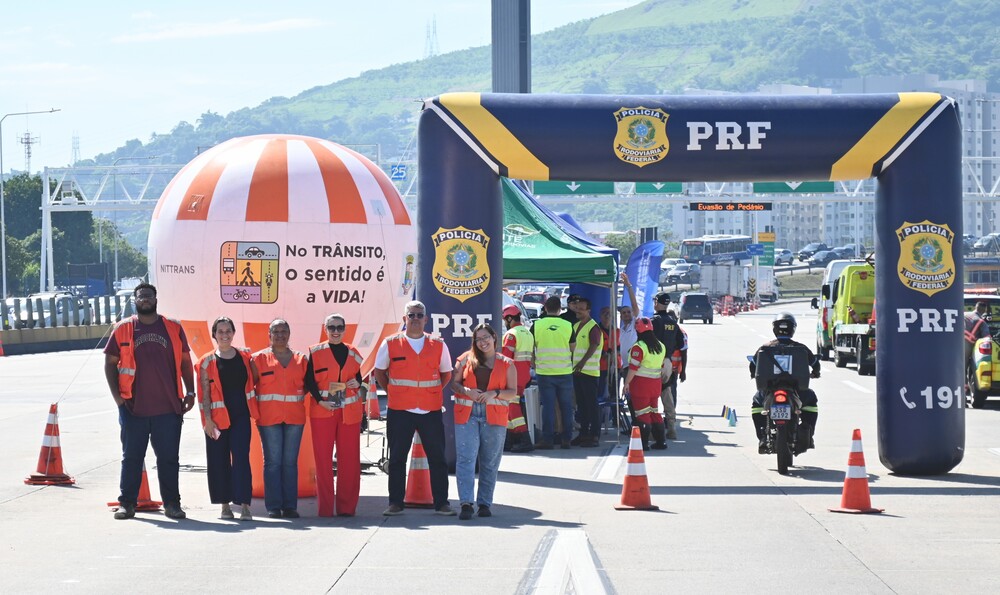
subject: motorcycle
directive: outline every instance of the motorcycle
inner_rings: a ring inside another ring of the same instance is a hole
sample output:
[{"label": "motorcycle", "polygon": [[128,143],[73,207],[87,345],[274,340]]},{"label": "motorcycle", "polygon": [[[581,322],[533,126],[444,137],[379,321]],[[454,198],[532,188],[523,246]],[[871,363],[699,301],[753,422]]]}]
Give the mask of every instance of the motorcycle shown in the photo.
[{"label": "motorcycle", "polygon": [[766,419],[763,441],[763,445],[758,452],[762,454],[776,454],[779,474],[787,475],[795,455],[802,451],[799,442],[804,440],[808,443],[808,430],[800,431],[802,403],[797,391],[799,384],[789,369],[783,368],[779,358],[772,359],[779,373],[763,377],[754,372],[763,369],[755,360],[755,356],[748,355],[747,358],[751,365],[752,375],[758,382],[758,390],[762,393],[761,404],[762,413]]}]

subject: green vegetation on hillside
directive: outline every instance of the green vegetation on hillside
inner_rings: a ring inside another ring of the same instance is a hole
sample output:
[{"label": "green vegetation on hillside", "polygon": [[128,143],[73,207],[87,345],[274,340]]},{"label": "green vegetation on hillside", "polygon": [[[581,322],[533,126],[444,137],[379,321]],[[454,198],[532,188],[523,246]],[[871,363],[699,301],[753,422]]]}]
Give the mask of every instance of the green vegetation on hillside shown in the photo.
[{"label": "green vegetation on hillside", "polygon": [[[992,91],[1000,91],[1000,2],[973,2],[969,0],[913,0],[906,2],[872,2],[868,0],[651,0],[625,10],[562,27],[532,38],[533,92],[633,94],[679,93],[691,88],[751,92],[763,84],[782,83],[824,86],[829,79],[874,75],[933,73],[945,79],[986,79]],[[200,149],[237,136],[278,132],[312,135],[346,144],[379,144],[383,158],[396,159],[413,140],[422,99],[451,91],[488,91],[491,86],[490,49],[481,47],[370,71],[355,77],[306,90],[291,98],[275,97],[255,107],[239,109],[225,116],[207,111],[193,125],[182,121],[168,134],[155,134],[145,143],[133,139],[114,152],[97,156],[96,162],[109,165],[115,158],[150,154],[169,155],[174,163],[187,163]]]}]

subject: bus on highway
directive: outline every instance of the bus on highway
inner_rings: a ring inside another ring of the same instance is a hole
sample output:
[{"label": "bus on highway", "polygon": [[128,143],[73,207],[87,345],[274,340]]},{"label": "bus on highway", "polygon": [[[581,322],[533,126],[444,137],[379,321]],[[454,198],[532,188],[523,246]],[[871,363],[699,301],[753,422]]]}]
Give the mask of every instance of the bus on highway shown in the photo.
[{"label": "bus on highway", "polygon": [[680,246],[680,257],[689,263],[709,264],[739,261],[749,261],[750,257],[747,251],[747,247],[752,241],[749,236],[741,235],[716,234],[682,240]]}]

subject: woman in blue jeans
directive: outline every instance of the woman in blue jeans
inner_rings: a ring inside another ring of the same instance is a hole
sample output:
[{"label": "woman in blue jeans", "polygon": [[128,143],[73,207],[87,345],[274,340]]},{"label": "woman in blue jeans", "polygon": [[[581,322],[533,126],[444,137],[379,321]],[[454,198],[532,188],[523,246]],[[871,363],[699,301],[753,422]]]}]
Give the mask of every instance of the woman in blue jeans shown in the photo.
[{"label": "woman in blue jeans", "polygon": [[490,517],[494,490],[505,438],[508,415],[508,402],[518,399],[516,370],[511,359],[497,353],[497,333],[487,324],[480,324],[474,331],[471,349],[459,357],[453,374],[452,387],[455,403],[456,476],[461,504],[460,520],[471,520],[473,513],[475,468],[477,455],[479,460],[479,490],[475,502],[478,506],[478,517]]},{"label": "woman in blue jeans", "polygon": [[270,347],[253,355],[256,396],[250,402],[251,415],[256,421],[262,444],[264,459],[264,498],[269,518],[300,518],[297,509],[298,479],[298,455],[306,417],[304,394],[304,382],[308,361],[304,355],[287,347],[291,329],[284,319],[276,319],[269,324]]}]

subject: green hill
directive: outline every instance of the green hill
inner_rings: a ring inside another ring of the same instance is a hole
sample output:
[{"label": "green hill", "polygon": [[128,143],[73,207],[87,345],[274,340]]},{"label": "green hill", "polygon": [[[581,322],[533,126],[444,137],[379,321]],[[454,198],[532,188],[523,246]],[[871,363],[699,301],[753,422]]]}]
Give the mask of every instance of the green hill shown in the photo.
[{"label": "green hill", "polygon": [[[532,38],[533,92],[637,94],[679,93],[689,88],[753,92],[762,84],[781,83],[823,86],[830,79],[875,75],[933,73],[945,79],[977,78],[987,80],[991,91],[1000,90],[1000,2],[974,2],[967,0],[912,0],[907,2],[858,0],[650,0],[626,10],[569,25]],[[114,152],[97,156],[96,163],[107,164],[119,157],[148,154],[169,155],[174,163],[188,162],[200,148],[237,136],[274,132],[306,134],[349,144],[380,144],[383,158],[398,156],[413,139],[421,99],[449,91],[489,91],[491,84],[490,49],[480,47],[366,72],[360,76],[307,90],[291,98],[275,97],[255,107],[241,109],[224,116],[207,111],[193,124],[181,122],[168,134],[154,134],[146,143],[133,139]]]}]

